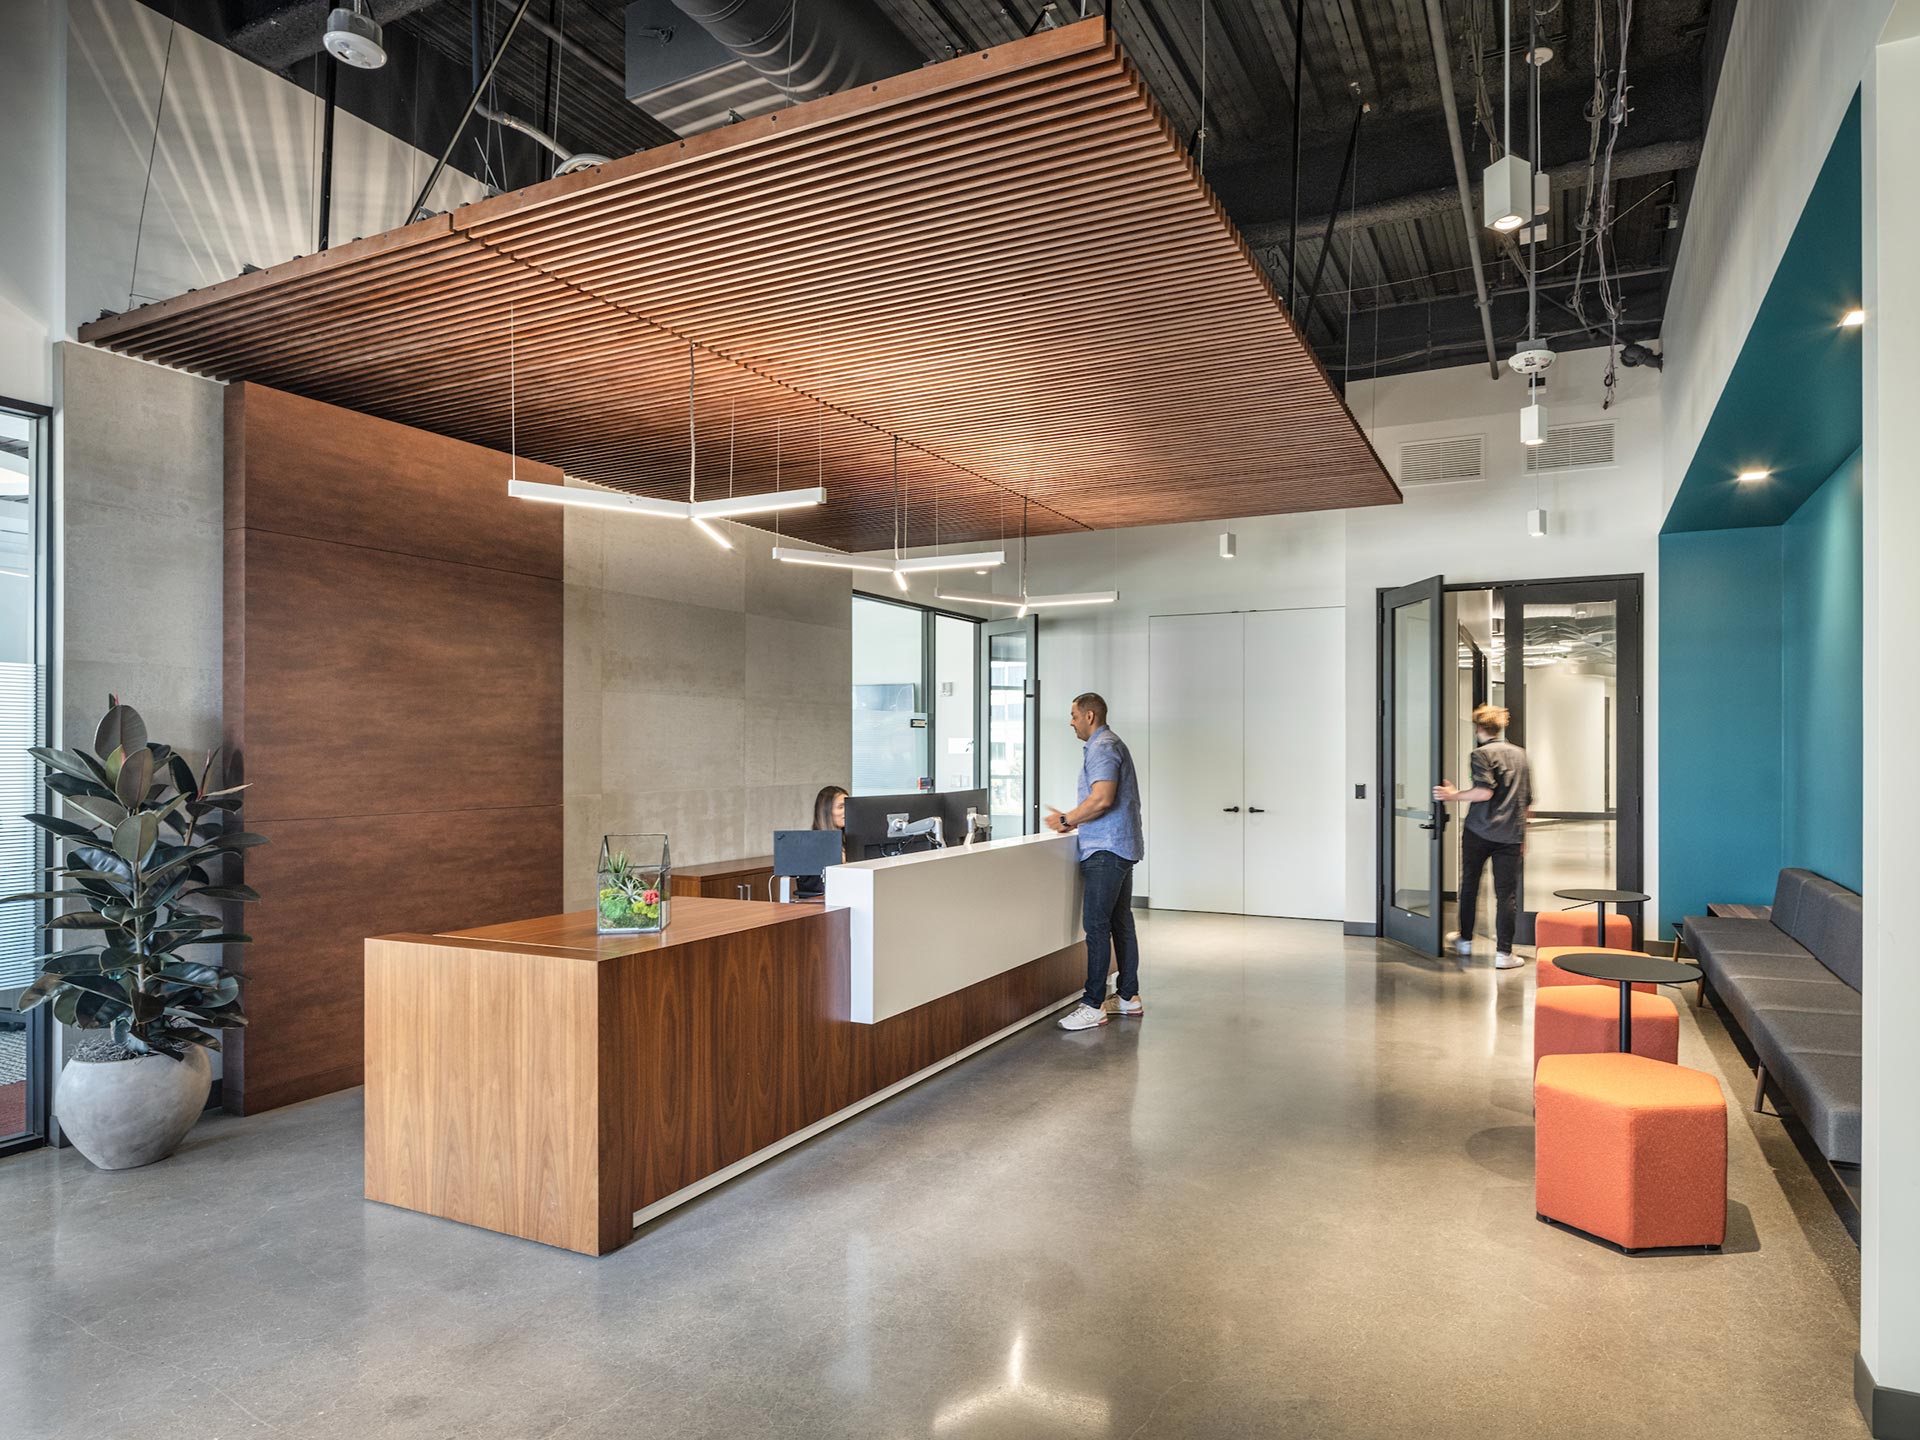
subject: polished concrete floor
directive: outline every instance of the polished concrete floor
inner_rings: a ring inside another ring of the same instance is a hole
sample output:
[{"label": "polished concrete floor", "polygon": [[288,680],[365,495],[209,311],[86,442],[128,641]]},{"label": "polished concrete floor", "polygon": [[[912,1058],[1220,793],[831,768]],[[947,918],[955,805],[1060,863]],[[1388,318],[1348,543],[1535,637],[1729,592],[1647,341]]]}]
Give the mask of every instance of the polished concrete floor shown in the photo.
[{"label": "polished concrete floor", "polygon": [[1037,1026],[666,1218],[617,1255],[595,1261],[361,1201],[358,1092],[246,1119],[210,1118],[173,1159],[143,1172],[101,1174],[69,1150],[0,1161],[0,1433],[8,1437],[303,1437],[1121,1437],[1853,1437],[1865,1434],[1850,1404],[1858,1255],[1777,1122],[1739,1107],[1748,1082],[1715,1019],[1686,1010],[1682,1059],[1724,1074],[1731,1101],[1731,1229],[1726,1254],[1628,1257],[1533,1219],[1527,970],[1503,974],[1420,958],[1316,924],[1158,913],[1144,924],[1146,1019],[1072,1035]]}]

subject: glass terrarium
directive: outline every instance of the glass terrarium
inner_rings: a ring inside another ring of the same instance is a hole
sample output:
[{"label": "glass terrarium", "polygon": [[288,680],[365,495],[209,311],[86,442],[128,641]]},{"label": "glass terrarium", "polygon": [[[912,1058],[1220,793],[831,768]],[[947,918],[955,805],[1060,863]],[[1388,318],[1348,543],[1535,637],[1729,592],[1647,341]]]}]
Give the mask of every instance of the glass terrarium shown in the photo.
[{"label": "glass terrarium", "polygon": [[662,834],[611,834],[604,836],[599,862],[597,892],[597,927],[600,934],[641,934],[663,932],[669,921],[671,867],[668,837]]}]

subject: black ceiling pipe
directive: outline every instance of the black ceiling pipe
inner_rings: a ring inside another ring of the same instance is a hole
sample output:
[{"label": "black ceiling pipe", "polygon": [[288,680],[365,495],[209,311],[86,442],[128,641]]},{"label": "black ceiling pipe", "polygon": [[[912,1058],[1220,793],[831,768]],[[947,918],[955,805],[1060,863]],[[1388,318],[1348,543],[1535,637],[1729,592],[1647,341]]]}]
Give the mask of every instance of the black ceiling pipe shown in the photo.
[{"label": "black ceiling pipe", "polygon": [[674,0],[675,5],[751,68],[795,101],[817,98],[921,68],[927,58],[868,0],[810,0],[798,7],[797,28],[795,0]]}]

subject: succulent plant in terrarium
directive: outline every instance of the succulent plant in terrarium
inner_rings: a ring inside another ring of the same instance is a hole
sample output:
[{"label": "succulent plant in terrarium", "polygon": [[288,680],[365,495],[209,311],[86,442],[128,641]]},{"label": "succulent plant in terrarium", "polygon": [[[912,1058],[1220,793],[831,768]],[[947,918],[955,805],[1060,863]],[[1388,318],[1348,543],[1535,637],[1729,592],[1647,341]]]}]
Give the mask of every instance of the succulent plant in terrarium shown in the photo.
[{"label": "succulent plant in terrarium", "polygon": [[603,840],[597,886],[597,925],[602,933],[648,933],[663,930],[668,922],[670,869],[666,836],[608,836]]}]

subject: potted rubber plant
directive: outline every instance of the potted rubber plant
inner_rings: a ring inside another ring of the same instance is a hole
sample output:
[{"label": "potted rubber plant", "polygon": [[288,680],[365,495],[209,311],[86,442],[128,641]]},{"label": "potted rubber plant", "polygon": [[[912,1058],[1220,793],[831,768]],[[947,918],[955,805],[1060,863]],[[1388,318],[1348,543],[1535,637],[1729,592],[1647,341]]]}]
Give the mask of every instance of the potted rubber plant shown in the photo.
[{"label": "potted rubber plant", "polygon": [[63,1024],[101,1033],[84,1041],[60,1073],[54,1107],[64,1132],[88,1160],[104,1169],[126,1169],[164,1159],[180,1143],[205,1106],[212,1072],[206,1052],[220,1048],[219,1032],[245,1024],[239,974],[205,957],[206,947],[246,944],[250,937],[226,931],[217,907],[259,898],[248,886],[225,882],[221,872],[228,855],[265,842],[263,837],[228,827],[239,810],[242,786],[222,788],[213,752],[197,770],[170,746],[150,741],[141,715],[111,696],[91,751],[35,747],[29,752],[45,766],[47,786],[63,799],[67,816],[33,813],[24,818],[51,835],[63,859],[51,867],[49,888],[6,897],[2,902],[53,901],[45,929],[76,943],[36,958],[42,973],[17,1001],[22,1012],[45,1002]]}]

